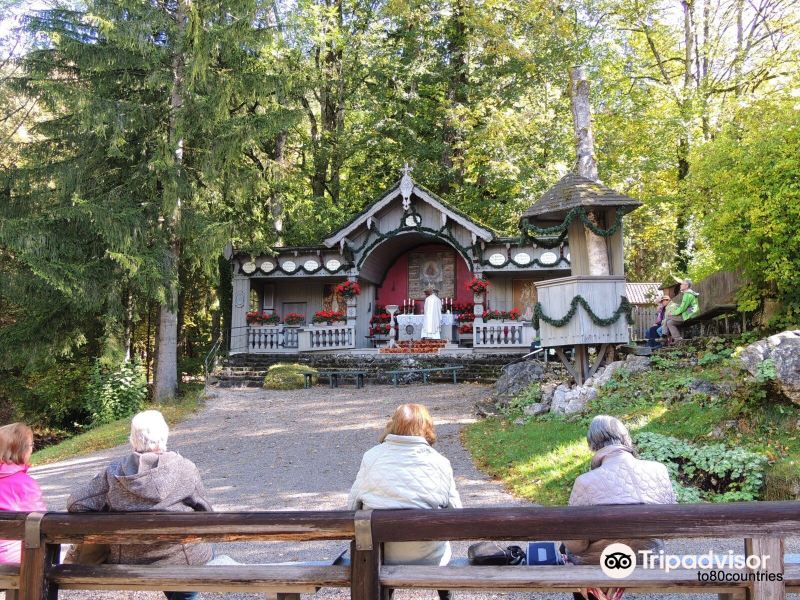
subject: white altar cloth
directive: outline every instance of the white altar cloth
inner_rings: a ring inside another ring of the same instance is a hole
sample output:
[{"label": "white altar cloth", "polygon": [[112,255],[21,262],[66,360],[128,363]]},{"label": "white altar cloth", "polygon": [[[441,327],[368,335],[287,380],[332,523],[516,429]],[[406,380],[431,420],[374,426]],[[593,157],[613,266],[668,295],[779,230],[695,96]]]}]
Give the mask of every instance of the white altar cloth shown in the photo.
[{"label": "white altar cloth", "polygon": [[[400,314],[395,316],[398,330],[398,339],[401,341],[414,340],[420,340],[424,319],[424,315],[414,315]],[[444,313],[441,317],[441,339],[452,341],[452,326],[455,322],[453,313]]]}]

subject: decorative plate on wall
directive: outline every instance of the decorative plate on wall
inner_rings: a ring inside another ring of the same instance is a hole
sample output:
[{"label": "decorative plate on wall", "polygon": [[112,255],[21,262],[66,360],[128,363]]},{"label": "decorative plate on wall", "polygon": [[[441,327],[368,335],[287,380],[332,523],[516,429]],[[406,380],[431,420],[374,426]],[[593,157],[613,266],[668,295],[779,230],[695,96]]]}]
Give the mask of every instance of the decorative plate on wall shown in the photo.
[{"label": "decorative plate on wall", "polygon": [[546,266],[553,265],[558,261],[558,256],[552,252],[546,252],[541,255],[539,259],[542,264]]},{"label": "decorative plate on wall", "polygon": [[326,266],[327,270],[331,271],[335,271],[339,269],[341,267],[341,263],[339,260],[335,259],[331,259],[326,262],[325,266]]},{"label": "decorative plate on wall", "polygon": [[314,271],[318,269],[320,265],[319,264],[316,260],[311,259],[306,261],[303,265],[303,268],[307,271]]},{"label": "decorative plate on wall", "polygon": [[418,226],[421,222],[421,217],[416,214],[411,214],[406,217],[404,221],[406,226],[410,227],[414,227]]},{"label": "decorative plate on wall", "polygon": [[261,263],[260,268],[263,272],[267,273],[272,271],[275,269],[275,265],[276,264],[271,261],[266,260]]},{"label": "decorative plate on wall", "polygon": [[296,270],[297,266],[295,262],[290,260],[291,261],[286,261],[281,265],[284,271],[289,272],[293,272]]},{"label": "decorative plate on wall", "polygon": [[249,274],[253,273],[256,269],[256,265],[255,263],[251,261],[252,262],[247,262],[242,264],[242,271],[247,274]]},{"label": "decorative plate on wall", "polygon": [[514,261],[519,264],[525,265],[531,262],[531,257],[528,253],[520,252],[514,256]]},{"label": "decorative plate on wall", "polygon": [[506,258],[503,254],[499,253],[495,253],[489,256],[489,263],[494,266],[503,266],[506,262]]}]

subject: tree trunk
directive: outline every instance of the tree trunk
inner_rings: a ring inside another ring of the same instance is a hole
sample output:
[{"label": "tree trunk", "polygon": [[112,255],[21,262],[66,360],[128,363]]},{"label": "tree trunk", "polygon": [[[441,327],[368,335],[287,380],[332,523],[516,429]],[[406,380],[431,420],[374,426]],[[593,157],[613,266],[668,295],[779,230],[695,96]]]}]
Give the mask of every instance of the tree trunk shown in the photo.
[{"label": "tree trunk", "polygon": [[134,300],[131,292],[128,288],[124,293],[123,298],[124,317],[123,346],[125,351],[124,362],[130,362],[132,355],[134,319]]},{"label": "tree trunk", "polygon": [[[574,125],[576,152],[576,165],[575,170],[578,175],[597,182],[598,174],[596,158],[594,154],[594,143],[591,119],[591,109],[589,99],[590,86],[584,67],[575,67],[570,70],[570,81],[571,101]],[[610,275],[610,267],[606,240],[586,228],[585,231],[590,275],[595,276]],[[588,211],[588,219],[598,227],[604,227],[602,216],[594,211]]]},{"label": "tree trunk", "polygon": [[[183,162],[183,151],[184,141],[178,130],[178,114],[183,104],[184,60],[182,55],[176,50],[172,60],[173,80],[170,103],[171,112],[169,130],[170,141],[174,146],[174,159],[177,172],[175,187],[177,196],[174,200],[174,207],[166,223],[170,239],[169,246],[165,255],[167,267],[171,272],[164,302],[160,308],[157,361],[154,386],[154,398],[156,402],[162,402],[174,398],[178,385],[177,359],[178,323],[178,267],[180,259],[180,243],[178,231],[181,214],[181,199],[180,178]],[[181,39],[186,27],[185,3],[190,0],[178,0],[175,17]]]},{"label": "tree trunk", "polygon": [[463,0],[454,0],[452,8],[452,15],[448,35],[447,45],[450,62],[450,74],[447,94],[448,104],[446,108],[448,113],[443,132],[443,146],[441,164],[446,174],[439,190],[442,193],[448,193],[454,188],[460,189],[463,185],[465,168],[464,163],[464,139],[462,127],[455,116],[459,109],[467,103],[467,72],[468,68],[467,49],[467,31],[465,20]]}]

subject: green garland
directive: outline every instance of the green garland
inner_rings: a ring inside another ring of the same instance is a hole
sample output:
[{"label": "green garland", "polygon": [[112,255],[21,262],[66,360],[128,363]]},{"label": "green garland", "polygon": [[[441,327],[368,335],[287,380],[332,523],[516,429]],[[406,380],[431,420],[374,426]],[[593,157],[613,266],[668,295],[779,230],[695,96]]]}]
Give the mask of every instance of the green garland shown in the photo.
[{"label": "green garland", "polygon": [[[590,221],[584,207],[578,206],[570,210],[561,224],[550,227],[540,228],[531,224],[526,220],[522,228],[524,235],[540,244],[540,240],[530,235],[532,233],[539,236],[551,236],[555,234],[565,234],[571,222],[578,216],[585,226],[595,234],[601,237],[611,237],[618,231],[622,223],[622,215],[619,209],[616,213],[614,223],[607,229],[603,229],[598,227]],[[545,243],[552,243],[548,241]]]},{"label": "green garland", "polygon": [[546,316],[543,311],[541,303],[537,302],[534,308],[533,321],[533,327],[538,330],[540,325],[540,320],[554,327],[562,327],[568,324],[576,313],[579,305],[583,307],[594,324],[598,326],[609,326],[617,322],[623,314],[628,325],[633,325],[634,321],[632,313],[632,307],[627,297],[621,295],[621,301],[619,306],[613,314],[608,318],[601,318],[594,313],[589,304],[581,295],[577,295],[571,301],[569,311],[560,319],[556,319]]}]

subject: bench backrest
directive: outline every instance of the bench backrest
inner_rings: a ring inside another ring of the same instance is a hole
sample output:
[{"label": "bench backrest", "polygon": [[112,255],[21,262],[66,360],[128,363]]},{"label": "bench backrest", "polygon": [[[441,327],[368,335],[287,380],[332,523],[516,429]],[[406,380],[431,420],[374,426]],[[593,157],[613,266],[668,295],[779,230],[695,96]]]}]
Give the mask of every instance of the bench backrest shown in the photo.
[{"label": "bench backrest", "polygon": [[[73,584],[88,574],[65,567],[56,567],[60,543],[181,543],[201,541],[277,541],[348,540],[351,545],[351,563],[348,574],[340,567],[322,571],[309,571],[317,567],[284,568],[279,572],[263,567],[190,567],[182,569],[141,566],[97,571],[90,586],[80,589],[101,589],[102,582],[116,576],[116,589],[124,589],[125,580],[147,580],[157,587],[159,568],[171,571],[170,584],[184,583],[189,591],[201,580],[203,589],[233,589],[215,587],[220,580],[237,581],[244,586],[250,577],[265,589],[273,589],[278,583],[317,586],[349,584],[353,600],[369,600],[382,597],[381,545],[386,542],[407,541],[488,539],[495,540],[599,539],[705,537],[749,538],[746,551],[752,554],[770,554],[773,558],[769,569],[783,571],[783,537],[800,534],[800,504],[792,502],[757,502],[713,505],[647,505],[546,508],[542,507],[441,510],[395,510],[344,512],[163,513],[101,513],[28,515],[26,525],[19,519],[0,519],[0,537],[26,540],[19,584],[23,600],[40,600],[53,596],[59,584]],[[784,583],[767,581],[749,584],[754,600],[783,597]],[[413,571],[393,571],[393,584],[403,588],[403,573],[407,574],[410,588]],[[431,567],[442,570],[436,581],[446,588],[448,567]],[[485,589],[492,589],[491,578],[485,582]],[[582,582],[573,578],[569,584],[577,586]]]}]

